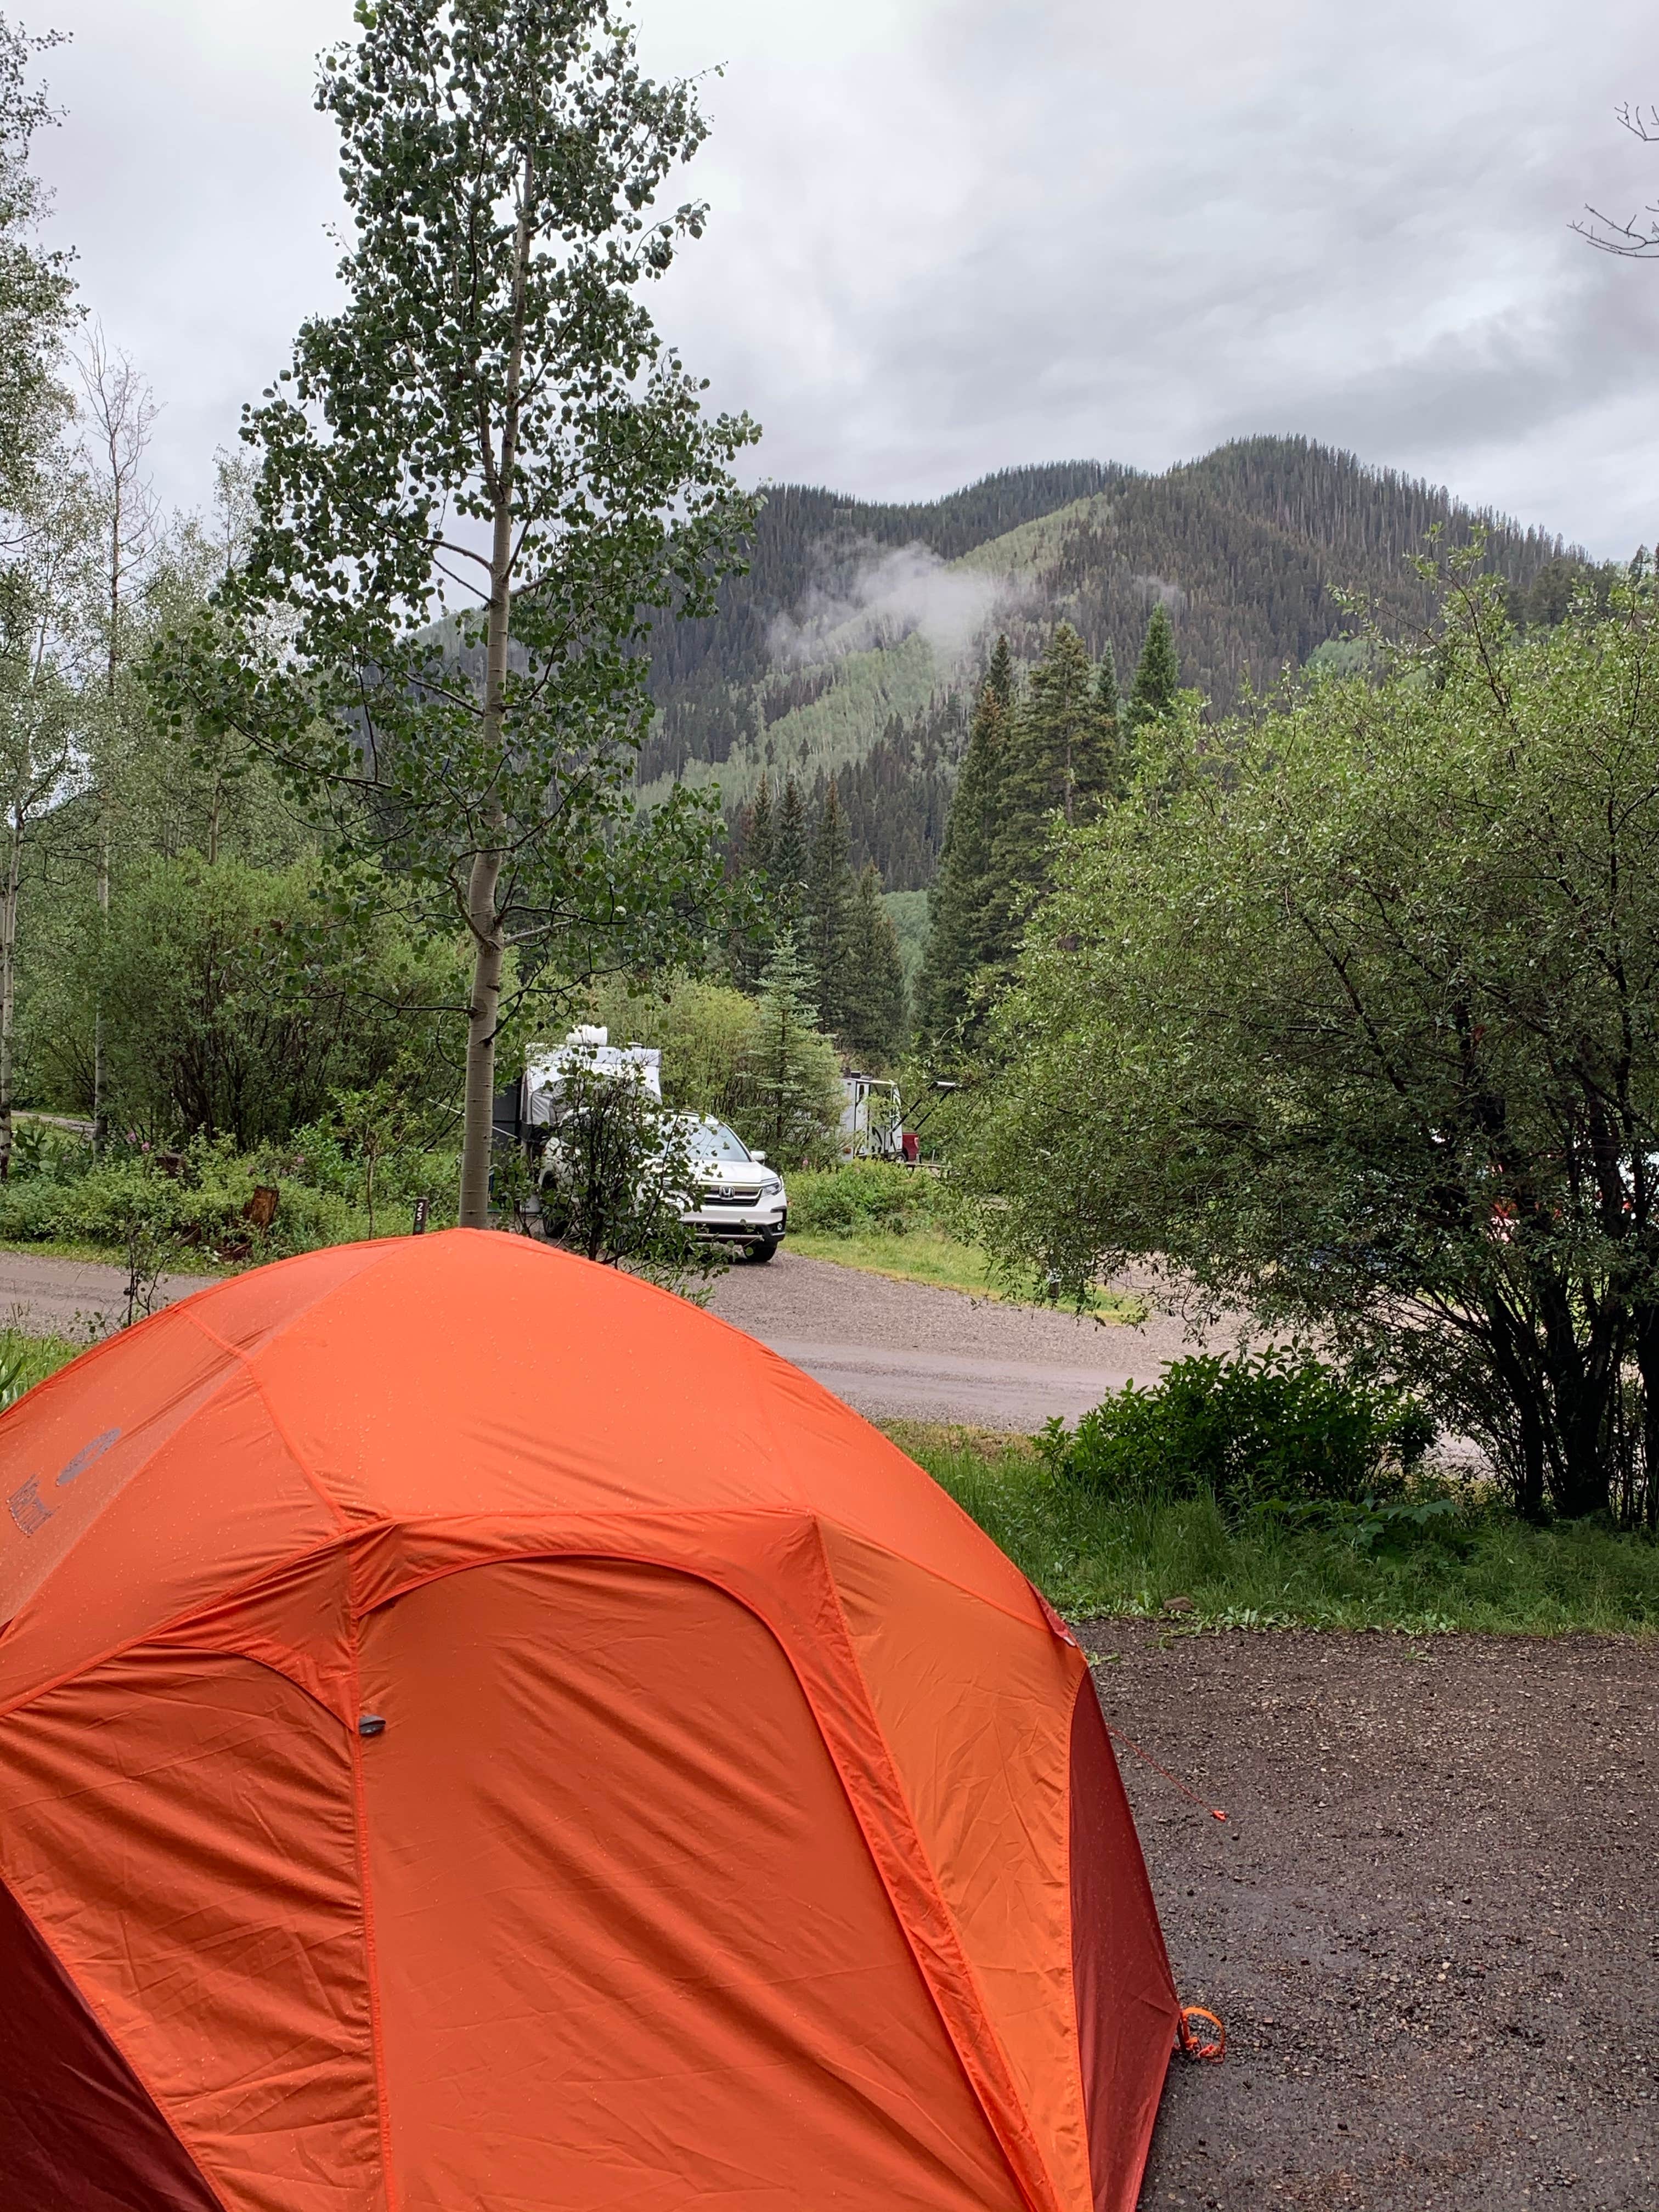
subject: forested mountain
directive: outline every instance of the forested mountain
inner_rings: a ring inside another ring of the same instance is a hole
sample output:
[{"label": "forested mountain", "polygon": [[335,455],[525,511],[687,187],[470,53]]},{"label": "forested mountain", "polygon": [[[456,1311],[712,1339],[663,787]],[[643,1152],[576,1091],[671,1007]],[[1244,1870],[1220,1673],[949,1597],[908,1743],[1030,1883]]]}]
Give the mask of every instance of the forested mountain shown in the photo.
[{"label": "forested mountain", "polygon": [[1094,656],[1109,644],[1126,681],[1133,670],[1152,605],[1163,601],[1174,623],[1181,678],[1226,711],[1247,682],[1259,687],[1337,641],[1351,623],[1334,592],[1362,592],[1392,628],[1415,628],[1429,603],[1409,562],[1437,526],[1454,545],[1484,526],[1492,566],[1509,580],[1522,617],[1562,603],[1581,558],[1548,533],[1468,509],[1443,491],[1298,437],[1243,440],[1157,476],[1087,461],[1006,471],[932,505],[878,505],[796,485],[772,490],[758,520],[749,574],[723,586],[718,617],[664,627],[654,647],[650,684],[658,714],[641,767],[647,796],[675,779],[717,781],[730,815],[750,798],[763,769],[797,777],[810,795],[836,776],[857,866],[873,859],[889,890],[918,888],[931,880],[967,728],[966,703],[996,632],[1007,633],[1018,664],[1035,662],[1059,620],[1070,620]]}]

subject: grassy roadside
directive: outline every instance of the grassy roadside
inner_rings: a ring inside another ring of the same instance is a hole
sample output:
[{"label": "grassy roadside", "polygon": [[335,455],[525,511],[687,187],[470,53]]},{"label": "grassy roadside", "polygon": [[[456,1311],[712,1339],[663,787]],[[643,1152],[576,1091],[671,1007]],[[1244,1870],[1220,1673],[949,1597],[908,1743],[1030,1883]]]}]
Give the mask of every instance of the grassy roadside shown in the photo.
[{"label": "grassy roadside", "polygon": [[[0,1237],[0,1254],[92,1263],[127,1268],[126,1251],[118,1247],[90,1242],[63,1239],[27,1241]],[[202,1253],[180,1246],[175,1265],[170,1261],[167,1272],[208,1276],[223,1273],[224,1269],[213,1266]]]},{"label": "grassy roadside", "polygon": [[[978,1298],[1026,1304],[995,1277],[984,1254],[933,1226],[922,1226],[897,1236],[878,1228],[840,1234],[791,1228],[785,1247],[790,1252],[898,1280],[949,1289]],[[1091,1310],[1104,1322],[1132,1325],[1146,1318],[1146,1304],[1130,1294],[1105,1290],[1097,1292]]]},{"label": "grassy roadside", "polygon": [[[787,1178],[790,1206],[787,1249],[794,1253],[897,1280],[953,1290],[976,1298],[1017,1304],[1034,1303],[996,1275],[983,1251],[954,1236],[935,1175],[890,1162],[864,1161],[824,1170],[793,1172]],[[1097,1293],[1091,1310],[1103,1322],[1134,1324],[1146,1317],[1145,1302],[1127,1293],[1103,1290]]]},{"label": "grassy roadside", "polygon": [[1052,1479],[1026,1440],[928,1424],[883,1425],[1066,1614],[1160,1617],[1176,1632],[1216,1627],[1382,1629],[1415,1632],[1659,1634],[1659,1545],[1587,1523],[1534,1529],[1480,1499],[1451,1521],[1396,1531],[1369,1550],[1340,1535],[1257,1514],[1231,1528],[1210,1499],[1153,1506],[1114,1504]]},{"label": "grassy roadside", "polygon": [[56,1335],[37,1335],[13,1327],[0,1328],[0,1410],[74,1358],[85,1346]]}]

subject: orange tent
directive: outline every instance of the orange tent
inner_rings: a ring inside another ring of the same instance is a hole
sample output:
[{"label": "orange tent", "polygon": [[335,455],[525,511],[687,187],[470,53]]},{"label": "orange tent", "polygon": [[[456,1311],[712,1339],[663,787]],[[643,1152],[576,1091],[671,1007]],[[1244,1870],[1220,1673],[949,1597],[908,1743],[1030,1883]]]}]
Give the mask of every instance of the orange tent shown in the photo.
[{"label": "orange tent", "polygon": [[0,2196],[19,2212],[552,2212],[940,2208],[1130,2212],[1179,2014],[1135,1833],[1083,1656],[1021,1575],[927,1478],[835,1399],[750,1340],[665,1293],[513,1237],[460,1233],[323,1251],[221,1284],[83,1355],[0,1421]]}]

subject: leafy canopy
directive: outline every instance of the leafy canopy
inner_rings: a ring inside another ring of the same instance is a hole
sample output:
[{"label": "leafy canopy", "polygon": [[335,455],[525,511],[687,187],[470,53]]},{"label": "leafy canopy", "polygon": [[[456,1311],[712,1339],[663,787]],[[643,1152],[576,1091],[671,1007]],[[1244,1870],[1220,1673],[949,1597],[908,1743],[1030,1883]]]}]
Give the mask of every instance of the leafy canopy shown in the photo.
[{"label": "leafy canopy", "polygon": [[1381,677],[1324,680],[1250,726],[1200,731],[1178,720],[1136,796],[1064,842],[1057,894],[1037,917],[996,1036],[1000,1063],[965,1168],[985,1235],[1007,1261],[1046,1267],[1071,1293],[1130,1258],[1167,1260],[1215,1299],[1322,1328],[1348,1353],[1425,1386],[1444,1419],[1487,1443],[1525,1508],[1656,1518],[1659,1427],[1659,611],[1645,575],[1622,586],[1606,616],[1585,598],[1556,629],[1515,635],[1498,586],[1474,574],[1478,549],[1443,579],[1442,623],[1425,647],[1392,654]]},{"label": "leafy canopy", "polygon": [[714,885],[712,817],[705,800],[678,794],[648,824],[636,821],[631,771],[647,714],[643,647],[653,617],[704,611],[753,514],[729,467],[755,429],[744,418],[704,416],[700,387],[657,335],[638,292],[704,224],[699,204],[653,212],[659,189],[707,134],[690,87],[644,76],[629,24],[606,0],[359,0],[360,39],[324,58],[318,105],[337,122],[352,236],[340,270],[346,304],[301,327],[292,362],[244,428],[261,461],[252,545],[213,623],[174,659],[167,689],[181,726],[245,732],[329,826],[343,915],[396,893],[422,926],[472,938],[463,1218],[484,1208],[495,1039],[519,992],[685,951]]}]

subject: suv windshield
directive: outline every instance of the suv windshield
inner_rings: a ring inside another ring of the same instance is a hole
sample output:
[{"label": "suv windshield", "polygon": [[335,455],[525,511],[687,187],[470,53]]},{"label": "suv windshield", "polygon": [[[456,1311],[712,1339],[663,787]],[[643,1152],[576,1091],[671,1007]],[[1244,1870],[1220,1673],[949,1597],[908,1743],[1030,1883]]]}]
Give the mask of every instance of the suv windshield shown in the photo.
[{"label": "suv windshield", "polygon": [[692,1120],[686,1126],[686,1140],[691,1152],[698,1157],[735,1164],[749,1162],[750,1155],[741,1141],[729,1127],[717,1122]]}]

